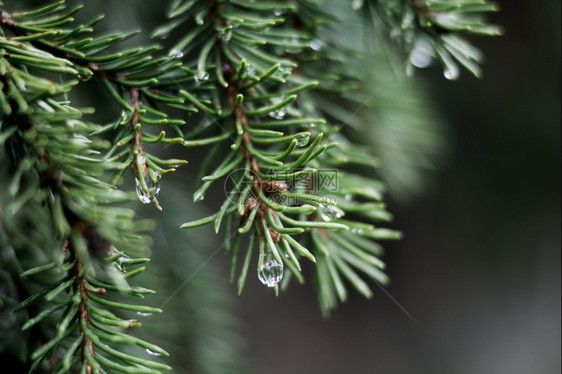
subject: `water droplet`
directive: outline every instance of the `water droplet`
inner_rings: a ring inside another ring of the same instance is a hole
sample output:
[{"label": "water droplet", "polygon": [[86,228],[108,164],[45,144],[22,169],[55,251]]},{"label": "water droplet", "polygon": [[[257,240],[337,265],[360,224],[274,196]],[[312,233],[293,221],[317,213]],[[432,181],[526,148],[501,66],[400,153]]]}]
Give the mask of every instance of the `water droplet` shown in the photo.
[{"label": "water droplet", "polygon": [[272,111],[268,113],[269,116],[276,119],[280,119],[279,120],[284,118],[286,113],[282,110],[281,109],[273,111]]},{"label": "water droplet", "polygon": [[297,146],[302,147],[306,146],[308,143],[310,139],[310,135],[307,134],[297,139]]},{"label": "water droplet", "polygon": [[283,65],[280,65],[278,71],[282,73],[290,72],[291,71],[291,67]]},{"label": "water droplet", "polygon": [[154,181],[149,175],[145,176],[145,180],[147,188],[147,191],[144,190],[140,181],[136,178],[136,192],[139,200],[145,204],[155,201],[160,191],[160,186],[159,182],[160,178],[160,174],[158,172],[154,172]]},{"label": "water droplet", "polygon": [[157,352],[155,352],[147,348],[145,350],[147,354],[154,356],[161,356],[161,354]]},{"label": "water droplet", "polygon": [[198,71],[194,78],[196,83],[199,84],[206,82],[209,78],[209,73],[205,71]]},{"label": "water droplet", "polygon": [[231,37],[232,39],[232,27],[226,27],[223,29],[219,30],[219,37],[222,41],[226,42],[230,40]]},{"label": "water droplet", "polygon": [[414,47],[410,54],[409,59],[410,63],[414,66],[420,68],[424,68],[430,65],[433,59],[434,55],[434,51],[433,47],[426,39],[422,37],[418,37],[415,41]]},{"label": "water droplet", "polygon": [[116,262],[115,263],[114,262],[115,266],[115,267],[118,271],[122,273],[126,273],[127,271],[125,267],[120,264]]},{"label": "water droplet", "polygon": [[350,194],[346,194],[345,196],[345,200],[347,201],[351,201],[352,199],[352,195]]},{"label": "water droplet", "polygon": [[146,193],[145,192],[141,184],[137,178],[136,180],[136,192],[139,199],[142,203],[146,204],[150,203],[151,200],[148,194]]},{"label": "water droplet", "polygon": [[319,51],[322,47],[322,43],[321,41],[317,39],[312,39],[310,43],[310,48],[314,50],[315,51]]},{"label": "water droplet", "polygon": [[154,191],[154,197],[156,197],[160,191],[160,187],[159,182],[161,178],[160,174],[158,172],[154,171],[153,173],[153,177],[148,179],[147,183],[147,187],[151,190]]},{"label": "water droplet", "polygon": [[268,252],[261,255],[264,258],[259,262],[263,262],[262,266],[258,268],[258,278],[262,283],[268,287],[272,287],[276,286],[283,276],[283,266],[276,261],[276,260],[272,258],[272,254]]},{"label": "water droplet", "polygon": [[274,13],[275,16],[280,16],[284,14],[285,13],[285,9],[279,8],[278,9],[274,9],[273,13]]},{"label": "water droplet", "polygon": [[195,192],[193,198],[194,198],[194,202],[196,202],[204,200],[204,192],[203,192],[199,190]]},{"label": "water droplet", "polygon": [[[123,254],[114,261],[114,264],[117,270],[118,270],[122,273],[126,273],[127,271],[126,265],[134,261],[128,256]],[[113,247],[116,251],[117,251],[115,247]],[[112,250],[110,250],[110,253],[112,253]]]},{"label": "water droplet", "polygon": [[350,231],[353,233],[358,234],[362,234],[364,233],[363,229],[359,229],[355,228]]},{"label": "water droplet", "polygon": [[142,316],[147,317],[152,315],[152,313],[146,312],[137,312],[138,315]]},{"label": "water droplet", "polygon": [[181,50],[172,49],[171,51],[170,49],[169,55],[170,57],[180,59],[178,58],[182,58],[184,54],[183,53]]},{"label": "water droplet", "polygon": [[320,210],[320,216],[326,221],[330,221],[334,219],[338,219],[342,217],[344,213],[341,209],[335,206],[329,206],[325,208]]},{"label": "water droplet", "polygon": [[128,256],[124,254],[121,256],[116,260],[119,265],[122,265],[129,264],[134,261]]},{"label": "water droplet", "polygon": [[458,66],[453,64],[449,64],[445,69],[443,75],[444,73],[444,77],[449,80],[454,80],[458,78],[459,76],[459,70]]},{"label": "water droplet", "polygon": [[88,81],[93,75],[93,73],[89,71],[85,72],[86,71],[81,71],[75,76],[81,81]]},{"label": "water droplet", "polygon": [[424,68],[430,65],[432,58],[430,54],[425,50],[421,48],[415,48],[411,53],[409,59],[412,65],[413,65],[419,68]]}]

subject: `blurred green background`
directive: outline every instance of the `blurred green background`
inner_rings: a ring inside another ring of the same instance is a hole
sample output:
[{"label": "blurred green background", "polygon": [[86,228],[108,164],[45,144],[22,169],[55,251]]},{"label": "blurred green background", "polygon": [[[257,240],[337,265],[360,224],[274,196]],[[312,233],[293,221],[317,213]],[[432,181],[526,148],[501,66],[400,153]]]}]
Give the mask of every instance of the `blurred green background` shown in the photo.
[{"label": "blurred green background", "polygon": [[[391,227],[404,231],[404,241],[386,244],[386,260],[392,283],[386,290],[376,289],[373,301],[354,295],[327,320],[322,320],[311,285],[296,286],[277,297],[251,276],[241,297],[228,299],[237,292],[227,279],[227,255],[215,250],[221,243],[208,232],[156,234],[154,277],[169,278],[159,296],[163,301],[186,279],[190,280],[169,306],[170,315],[144,322],[156,335],[162,326],[177,332],[171,343],[181,352],[183,334],[205,334],[205,329],[196,329],[197,319],[218,311],[216,321],[237,319],[224,324],[235,326],[240,335],[228,338],[238,346],[236,351],[220,350],[221,336],[211,337],[217,361],[242,352],[247,367],[238,371],[270,374],[293,373],[407,373],[480,373],[543,374],[561,372],[560,181],[560,1],[500,1],[501,11],[488,18],[506,29],[503,37],[471,39],[485,53],[484,78],[479,80],[464,73],[459,81],[445,81],[438,65],[416,73],[425,83],[427,99],[432,100],[447,133],[447,153],[439,169],[424,174],[428,188],[415,198],[390,198],[389,206],[396,218]],[[108,29],[126,29],[142,24],[147,34],[165,18],[162,0],[85,2],[93,15],[103,11],[107,19],[99,25]],[[184,215],[177,224],[205,214],[188,200]],[[180,251],[193,251],[194,255],[179,262],[191,264],[183,269],[165,268],[174,264],[174,256],[186,256]],[[180,188],[193,192],[193,184],[180,181],[196,173],[188,167],[178,177]],[[7,1],[3,5],[8,9],[45,1]],[[141,214],[154,215],[152,207],[142,207]],[[204,285],[211,281],[220,288],[203,289]],[[83,105],[96,95],[84,94]],[[186,351],[198,353],[198,348],[185,346]],[[100,116],[109,116],[113,115],[110,110]],[[165,242],[175,238],[175,245]],[[197,354],[211,354],[203,349]],[[174,211],[173,201],[167,207]],[[190,293],[190,284],[197,294]]]}]

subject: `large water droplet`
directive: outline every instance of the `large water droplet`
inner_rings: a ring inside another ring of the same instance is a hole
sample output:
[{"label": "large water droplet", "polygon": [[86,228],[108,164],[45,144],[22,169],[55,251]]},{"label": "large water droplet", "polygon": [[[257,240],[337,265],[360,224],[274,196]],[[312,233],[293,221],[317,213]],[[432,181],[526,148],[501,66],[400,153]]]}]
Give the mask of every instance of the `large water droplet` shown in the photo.
[{"label": "large water droplet", "polygon": [[209,78],[209,73],[205,71],[198,71],[194,78],[196,83],[199,84],[206,82]]},{"label": "large water droplet", "polygon": [[273,259],[271,253],[264,254],[263,265],[258,268],[258,278],[262,283],[268,287],[273,287],[277,285],[283,276],[283,266]]},{"label": "large water droplet", "polygon": [[144,190],[140,181],[136,178],[136,192],[139,200],[145,204],[155,201],[160,191],[160,186],[159,182],[160,178],[160,174],[158,172],[154,172],[154,181],[148,174],[145,178],[146,185],[147,187],[147,191]]}]

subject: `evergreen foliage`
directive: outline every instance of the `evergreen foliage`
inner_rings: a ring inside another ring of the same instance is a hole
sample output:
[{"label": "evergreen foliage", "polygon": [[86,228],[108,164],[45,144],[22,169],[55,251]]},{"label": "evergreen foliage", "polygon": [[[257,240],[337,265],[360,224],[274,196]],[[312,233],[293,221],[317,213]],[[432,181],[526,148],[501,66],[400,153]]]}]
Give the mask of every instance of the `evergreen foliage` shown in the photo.
[{"label": "evergreen foliage", "polygon": [[[316,1],[174,0],[169,7],[168,21],[153,32],[154,39],[170,37],[168,53],[158,44],[135,47],[121,47],[135,32],[100,35],[94,31],[102,16],[80,25],[73,20],[81,5],[67,10],[64,0],[21,13],[0,9],[1,32],[0,41],[0,160],[1,164],[0,237],[3,287],[2,304],[20,313],[21,334],[12,348],[29,371],[157,373],[171,368],[157,357],[169,355],[163,349],[130,333],[144,315],[162,312],[159,308],[138,304],[135,299],[155,292],[128,281],[143,272],[149,255],[151,221],[135,220],[130,205],[135,193],[120,190],[125,170],[132,171],[139,200],[163,210],[158,198],[162,176],[187,163],[182,157],[168,158],[154,144],[174,147],[176,154],[190,154],[195,147],[207,147],[204,160],[190,160],[202,176],[193,197],[196,202],[203,200],[213,185],[224,185],[226,196],[216,214],[182,224],[184,230],[211,223],[216,234],[222,230],[224,247],[232,255],[229,276],[242,293],[253,258],[257,258],[259,280],[276,291],[287,288],[293,278],[303,284],[301,270],[305,261],[311,262],[320,306],[324,315],[347,298],[350,286],[366,297],[373,295],[366,278],[386,285],[380,241],[398,239],[401,234],[384,226],[392,219],[384,204],[385,185],[377,177],[378,163],[360,135],[371,126],[356,108],[379,109],[366,100],[362,73],[351,64],[366,58],[331,36],[339,22],[333,11]],[[350,5],[373,23],[379,42],[388,47],[379,30],[384,30],[403,47],[410,58],[406,68],[426,66],[433,56],[442,61],[447,79],[458,77],[458,63],[478,77],[480,53],[460,36],[464,33],[496,35],[499,28],[485,24],[479,14],[497,9],[486,1],[372,1],[351,1]],[[108,96],[120,107],[121,114],[106,124],[91,123],[93,109],[73,107],[75,88],[92,78],[102,83]],[[234,364],[215,360],[207,353],[197,368],[202,372],[229,372]],[[401,113],[405,107],[380,104],[382,113]],[[380,48],[365,56],[371,58],[386,53]],[[158,280],[149,278],[151,287],[158,286]],[[429,149],[439,142],[431,137]]]}]

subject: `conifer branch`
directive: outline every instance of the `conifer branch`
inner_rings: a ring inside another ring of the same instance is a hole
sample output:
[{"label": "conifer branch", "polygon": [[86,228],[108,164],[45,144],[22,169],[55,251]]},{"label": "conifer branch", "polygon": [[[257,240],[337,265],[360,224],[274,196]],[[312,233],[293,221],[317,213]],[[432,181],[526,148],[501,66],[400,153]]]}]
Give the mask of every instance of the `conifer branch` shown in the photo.
[{"label": "conifer branch", "polygon": [[[171,368],[152,356],[168,355],[162,348],[127,333],[141,324],[137,316],[160,313],[160,309],[128,302],[123,298],[142,297],[155,291],[128,284],[128,279],[144,272],[152,223],[133,220],[133,212],[118,205],[135,197],[116,188],[128,168],[134,176],[138,199],[162,209],[157,198],[161,176],[188,162],[177,158],[163,159],[152,153],[151,144],[210,147],[198,168],[201,178],[193,199],[201,202],[213,184],[225,183],[225,196],[215,214],[180,225],[186,229],[213,223],[214,232],[223,231],[225,249],[231,253],[229,280],[237,280],[238,294],[243,290],[253,257],[257,257],[257,278],[276,292],[286,289],[293,278],[303,284],[303,257],[312,268],[320,306],[323,315],[348,298],[349,285],[365,297],[373,296],[368,279],[387,285],[380,241],[400,239],[401,233],[385,227],[393,219],[384,202],[385,184],[378,178],[379,166],[364,138],[369,125],[358,111],[373,109],[360,73],[351,67],[357,53],[328,36],[338,18],[312,1],[173,0],[168,11],[169,21],[155,30],[154,37],[174,36],[167,56],[159,44],[120,49],[120,43],[136,34],[117,32],[99,36],[93,29],[102,16],[77,26],[73,18],[82,6],[67,9],[64,0],[34,10],[10,13],[0,8],[0,171],[6,175],[6,201],[0,211],[0,243],[14,253],[11,278],[18,288],[14,312],[27,310],[30,316],[21,328],[33,330],[28,371],[43,369],[58,372],[104,373],[109,371],[155,373]],[[486,24],[479,14],[497,10],[488,1],[428,1],[354,0],[350,4],[402,45],[409,57],[408,68],[426,66],[433,57],[443,63],[447,79],[458,77],[458,63],[479,76],[481,53],[461,37],[465,34],[498,35],[500,28]],[[94,109],[74,107],[69,99],[74,87],[92,78],[100,81],[121,112],[108,123],[97,125],[84,120]],[[240,251],[243,235],[249,237],[247,252]]]},{"label": "conifer branch", "polygon": [[[197,104],[196,92],[210,86],[227,98],[228,112],[232,117],[229,130],[224,117],[211,107],[217,107],[220,100],[198,105],[201,110],[214,117],[227,136],[188,141],[189,146],[225,141],[231,133],[237,136],[231,150],[241,152],[243,158],[237,159],[231,153],[213,173],[203,178],[204,184],[195,194],[196,201],[201,199],[212,182],[229,173],[241,162],[244,166],[242,179],[235,181],[242,187],[234,186],[237,197],[236,205],[227,200],[214,216],[181,225],[188,228],[214,222],[217,232],[224,217],[237,212],[242,221],[233,242],[233,254],[238,252],[239,235],[249,233],[251,237],[258,236],[259,249],[258,274],[261,281],[272,288],[283,278],[285,288],[292,274],[302,282],[301,265],[293,251],[313,261],[319,256],[327,256],[328,250],[324,243],[308,236],[318,231],[326,240],[332,238],[325,231],[353,230],[357,234],[369,235],[376,231],[372,225],[342,219],[347,209],[361,211],[357,206],[334,201],[324,202],[328,192],[307,186],[304,191],[296,184],[288,188],[287,181],[295,182],[300,178],[314,178],[318,170],[336,170],[331,159],[340,160],[336,167],[352,162],[344,153],[355,154],[359,148],[355,147],[351,152],[335,150],[345,145],[334,141],[323,143],[324,134],[333,134],[338,128],[317,117],[320,111],[309,111],[307,92],[314,89],[318,83],[303,74],[307,64],[297,60],[295,50],[318,57],[318,52],[309,46],[318,23],[310,23],[293,14],[294,6],[288,6],[283,17],[271,17],[276,9],[243,2],[227,3],[201,2],[192,11],[206,13],[215,22],[214,30],[206,33],[216,41],[204,44],[202,51],[192,57],[198,64],[191,69],[206,78],[190,91],[189,100]],[[338,267],[361,292],[366,286],[343,264]],[[304,1],[300,6],[311,19],[324,13]],[[286,52],[278,61],[270,57],[270,45],[283,48]],[[202,69],[210,61],[214,61],[213,52],[217,55],[216,63],[221,66],[218,74]],[[240,8],[262,12],[260,20],[245,18]],[[335,306],[334,302],[326,302],[325,292],[320,292],[321,302],[324,313]],[[244,261],[238,284],[240,293],[244,283],[248,262]],[[360,264],[360,270],[372,275],[371,265]],[[347,196],[355,196],[352,190],[337,194],[342,201]],[[358,262],[358,257],[343,252],[349,262]],[[213,28],[213,24],[201,24],[201,33]],[[185,56],[194,51],[192,46],[180,52]],[[376,280],[385,283],[387,278],[377,273]],[[284,151],[279,149],[279,144],[291,142]],[[359,156],[360,164],[366,162],[370,156]],[[381,213],[370,215],[388,218],[382,207]],[[283,266],[288,266],[290,273],[283,277]],[[315,268],[329,274],[331,270],[324,267]],[[264,116],[272,117],[278,121],[264,121]],[[251,38],[255,38],[256,44],[250,50]],[[294,239],[293,235],[304,234],[305,238]],[[225,235],[230,235],[230,227],[225,227]],[[365,179],[364,187],[374,183]],[[376,199],[380,199],[382,193],[377,190]],[[284,131],[276,131],[278,126],[285,127]],[[304,30],[302,25],[310,25],[308,30]],[[359,192],[371,192],[366,187]],[[368,211],[371,205],[367,205],[362,211]],[[333,246],[334,250],[341,251],[341,247]],[[221,37],[226,32],[229,38]],[[360,249],[360,257],[365,249]]]},{"label": "conifer branch", "polygon": [[[128,196],[116,190],[102,180],[102,175],[116,168],[115,163],[105,163],[97,156],[104,143],[88,136],[100,128],[81,121],[81,116],[89,111],[75,109],[66,102],[58,101],[57,97],[68,92],[79,81],[73,80],[66,83],[56,83],[38,75],[42,71],[53,71],[63,74],[81,75],[82,70],[74,62],[50,53],[54,44],[46,43],[36,45],[30,41],[15,41],[8,37],[0,37],[0,102],[2,109],[2,144],[8,157],[2,161],[12,164],[11,184],[8,192],[13,199],[7,207],[2,222],[5,231],[14,236],[23,236],[8,222],[17,220],[21,212],[41,211],[46,204],[50,217],[48,221],[55,236],[64,240],[62,263],[53,262],[48,265],[36,265],[23,273],[24,277],[50,272],[48,287],[40,289],[13,309],[18,311],[36,303],[53,304],[28,322],[24,329],[40,323],[54,327],[54,335],[30,355],[30,372],[43,365],[59,372],[66,372],[80,368],[84,372],[99,372],[104,367],[130,371],[156,372],[170,368],[166,365],[119,352],[110,346],[116,342],[138,345],[165,354],[161,348],[128,335],[120,334],[110,326],[132,327],[139,324],[131,320],[123,320],[104,309],[109,307],[140,312],[161,312],[156,308],[110,301],[92,293],[104,294],[109,290],[136,296],[147,292],[129,286],[125,280],[143,272],[145,259],[128,257],[116,247],[130,254],[147,252],[146,237],[138,234],[149,227],[146,222],[133,222],[131,211],[114,206],[120,201],[128,200]],[[16,17],[2,11],[2,24],[21,29]],[[15,247],[18,256],[24,256],[26,246]],[[32,38],[31,34],[27,32],[14,38]],[[54,325],[57,315],[61,320]],[[72,51],[64,46],[65,53]],[[37,29],[26,26],[28,31]]]}]

